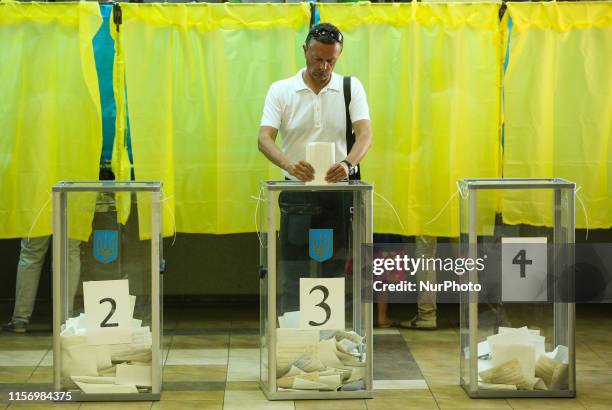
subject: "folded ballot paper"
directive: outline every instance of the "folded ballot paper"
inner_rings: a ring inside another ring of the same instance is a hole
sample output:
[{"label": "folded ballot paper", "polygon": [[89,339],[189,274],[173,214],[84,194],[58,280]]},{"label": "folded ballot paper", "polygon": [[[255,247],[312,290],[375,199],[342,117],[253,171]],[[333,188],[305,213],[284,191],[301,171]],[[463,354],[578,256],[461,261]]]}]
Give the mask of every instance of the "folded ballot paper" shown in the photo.
[{"label": "folded ballot paper", "polygon": [[[277,328],[277,362],[278,388],[288,390],[313,390],[320,391],[359,390],[365,388],[365,345],[363,337],[352,331],[322,331],[314,329],[286,328]],[[285,323],[285,319],[290,319],[291,315],[283,319],[279,318],[279,323]]]},{"label": "folded ballot paper", "polygon": [[[152,336],[150,326],[142,326],[142,320],[131,318],[131,343],[117,343],[111,339],[108,344],[90,344],[87,333],[87,317],[82,313],[77,317],[68,318],[62,328],[60,335],[61,340],[62,374],[63,383],[68,386],[77,387],[84,393],[88,394],[109,393],[137,393],[141,390],[148,390],[151,386],[151,358]],[[131,310],[133,316],[135,297],[130,295]]]},{"label": "folded ballot paper", "polygon": [[488,340],[478,343],[478,357],[479,385],[480,389],[495,390],[559,390],[567,388],[568,376],[568,360],[567,347],[560,345],[552,352],[545,352],[545,337],[541,335],[539,330],[525,327],[519,328],[508,328],[500,327],[497,335],[487,337]]},{"label": "folded ballot paper", "polygon": [[325,177],[328,170],[335,162],[335,143],[331,142],[310,142],[306,148],[306,161],[311,164],[315,171],[314,180],[306,183],[308,185],[322,185],[329,184],[325,181]]}]

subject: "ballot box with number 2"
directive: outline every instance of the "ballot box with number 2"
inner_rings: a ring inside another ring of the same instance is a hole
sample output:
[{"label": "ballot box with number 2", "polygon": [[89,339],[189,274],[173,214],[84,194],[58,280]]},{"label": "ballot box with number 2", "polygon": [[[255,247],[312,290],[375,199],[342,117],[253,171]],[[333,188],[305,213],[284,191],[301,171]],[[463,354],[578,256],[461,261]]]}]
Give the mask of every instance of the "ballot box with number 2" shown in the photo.
[{"label": "ballot box with number 2", "polygon": [[161,184],[157,182],[94,181],[90,182],[62,182],[53,187],[53,303],[54,319],[53,340],[54,390],[69,393],[71,400],[87,401],[128,400],[159,400],[161,391],[161,306],[162,284],[160,272],[161,250]]},{"label": "ballot box with number 2", "polygon": [[362,293],[362,269],[367,263],[363,245],[372,244],[372,186],[364,182],[354,181],[323,185],[309,185],[296,181],[263,182],[260,198],[259,237],[261,247],[260,286],[260,330],[261,346],[260,386],[269,400],[367,398],[372,397],[372,305],[364,300]]}]

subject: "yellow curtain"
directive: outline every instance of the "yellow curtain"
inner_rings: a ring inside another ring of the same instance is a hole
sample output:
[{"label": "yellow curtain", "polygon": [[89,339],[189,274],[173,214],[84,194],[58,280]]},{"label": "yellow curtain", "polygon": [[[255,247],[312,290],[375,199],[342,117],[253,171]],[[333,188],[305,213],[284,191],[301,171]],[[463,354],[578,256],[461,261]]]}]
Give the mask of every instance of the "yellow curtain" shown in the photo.
[{"label": "yellow curtain", "polygon": [[[348,5],[319,4],[321,21],[336,24],[345,34],[344,49],[335,72],[358,77],[364,85],[368,98],[373,130],[373,146],[363,163],[362,179],[374,184],[375,190],[387,199],[398,212],[403,228],[389,205],[384,200],[375,197],[375,231],[411,235],[458,236],[459,230],[457,180],[461,178],[492,178],[500,176],[500,140],[499,133],[502,31],[498,16],[499,4],[428,4],[414,2],[410,3],[380,4],[361,3]],[[480,202],[481,231],[491,227],[497,204],[495,196],[488,196]]]},{"label": "yellow curtain", "polygon": [[[538,178],[562,177],[575,182],[581,189],[578,194],[587,210],[589,228],[610,228],[612,224],[612,179],[610,175],[612,148],[610,141],[612,132],[612,2],[551,2],[547,3],[508,3],[508,12],[514,23],[510,38],[509,62],[504,83],[504,111],[505,123],[503,176],[509,178],[527,177]],[[543,226],[552,226],[552,194],[541,192],[524,193],[514,192],[504,196],[503,207],[504,221],[511,224],[522,223]],[[582,207],[576,202],[576,227],[584,228],[587,224]]]},{"label": "yellow curtain", "polygon": [[[3,2],[0,7],[0,234],[1,238],[51,235],[51,187],[60,180],[97,180],[102,143],[100,103],[92,44],[92,39],[102,22],[98,4],[81,2],[68,4]],[[70,221],[70,238],[88,240],[94,211],[90,203],[92,198],[88,198],[82,203],[73,202],[69,204],[76,214]]]},{"label": "yellow curtain", "polygon": [[[257,135],[265,96],[271,82],[294,75],[304,62],[300,47],[307,33],[310,15],[308,4],[125,4],[121,3],[123,25],[115,36],[120,36],[122,57],[124,65],[135,175],[137,180],[160,180],[164,183],[163,226],[164,235],[172,234],[174,222],[179,233],[218,233],[253,232],[256,201],[250,197],[258,195],[260,180],[281,178],[282,174],[257,151]],[[146,225],[141,232],[146,234]]]}]

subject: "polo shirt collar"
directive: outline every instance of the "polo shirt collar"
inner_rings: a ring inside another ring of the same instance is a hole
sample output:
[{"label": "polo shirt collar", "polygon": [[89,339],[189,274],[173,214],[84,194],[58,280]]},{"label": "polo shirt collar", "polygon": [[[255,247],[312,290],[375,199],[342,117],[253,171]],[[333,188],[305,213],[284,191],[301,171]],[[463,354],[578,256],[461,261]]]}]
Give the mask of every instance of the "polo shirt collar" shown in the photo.
[{"label": "polo shirt collar", "polygon": [[[338,92],[342,89],[342,76],[332,72],[332,77],[330,81],[321,91],[322,92],[326,90],[332,90]],[[296,92],[305,90],[309,90],[309,88],[305,83],[303,79],[302,75],[306,68],[302,68],[296,75],[294,78],[294,87]]]}]

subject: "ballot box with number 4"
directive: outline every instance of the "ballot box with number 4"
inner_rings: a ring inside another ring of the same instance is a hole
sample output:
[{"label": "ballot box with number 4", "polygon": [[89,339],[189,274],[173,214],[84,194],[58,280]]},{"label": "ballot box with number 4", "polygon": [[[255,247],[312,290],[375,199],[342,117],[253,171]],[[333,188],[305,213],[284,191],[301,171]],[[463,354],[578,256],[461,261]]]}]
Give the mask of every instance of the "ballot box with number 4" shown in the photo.
[{"label": "ballot box with number 4", "polygon": [[367,398],[372,397],[372,306],[362,294],[362,267],[367,266],[367,252],[362,251],[364,245],[372,243],[372,185],[358,181],[321,185],[306,184],[296,181],[263,182],[259,203],[258,234],[261,246],[260,287],[261,298],[260,327],[261,348],[260,365],[260,386],[269,400]]},{"label": "ballot box with number 4", "polygon": [[462,256],[471,267],[460,279],[462,287],[460,295],[460,383],[470,397],[576,397],[575,351],[574,210],[575,183],[556,178],[552,179],[465,179],[459,181],[460,198],[460,239]]},{"label": "ballot box with number 4", "polygon": [[161,391],[161,302],[162,286],[160,273],[161,249],[160,233],[161,225],[161,184],[157,182],[138,182],[97,181],[93,182],[62,182],[53,187],[53,288],[54,340],[53,357],[55,390],[69,392],[72,399],[81,401],[140,400],[159,400]]}]

